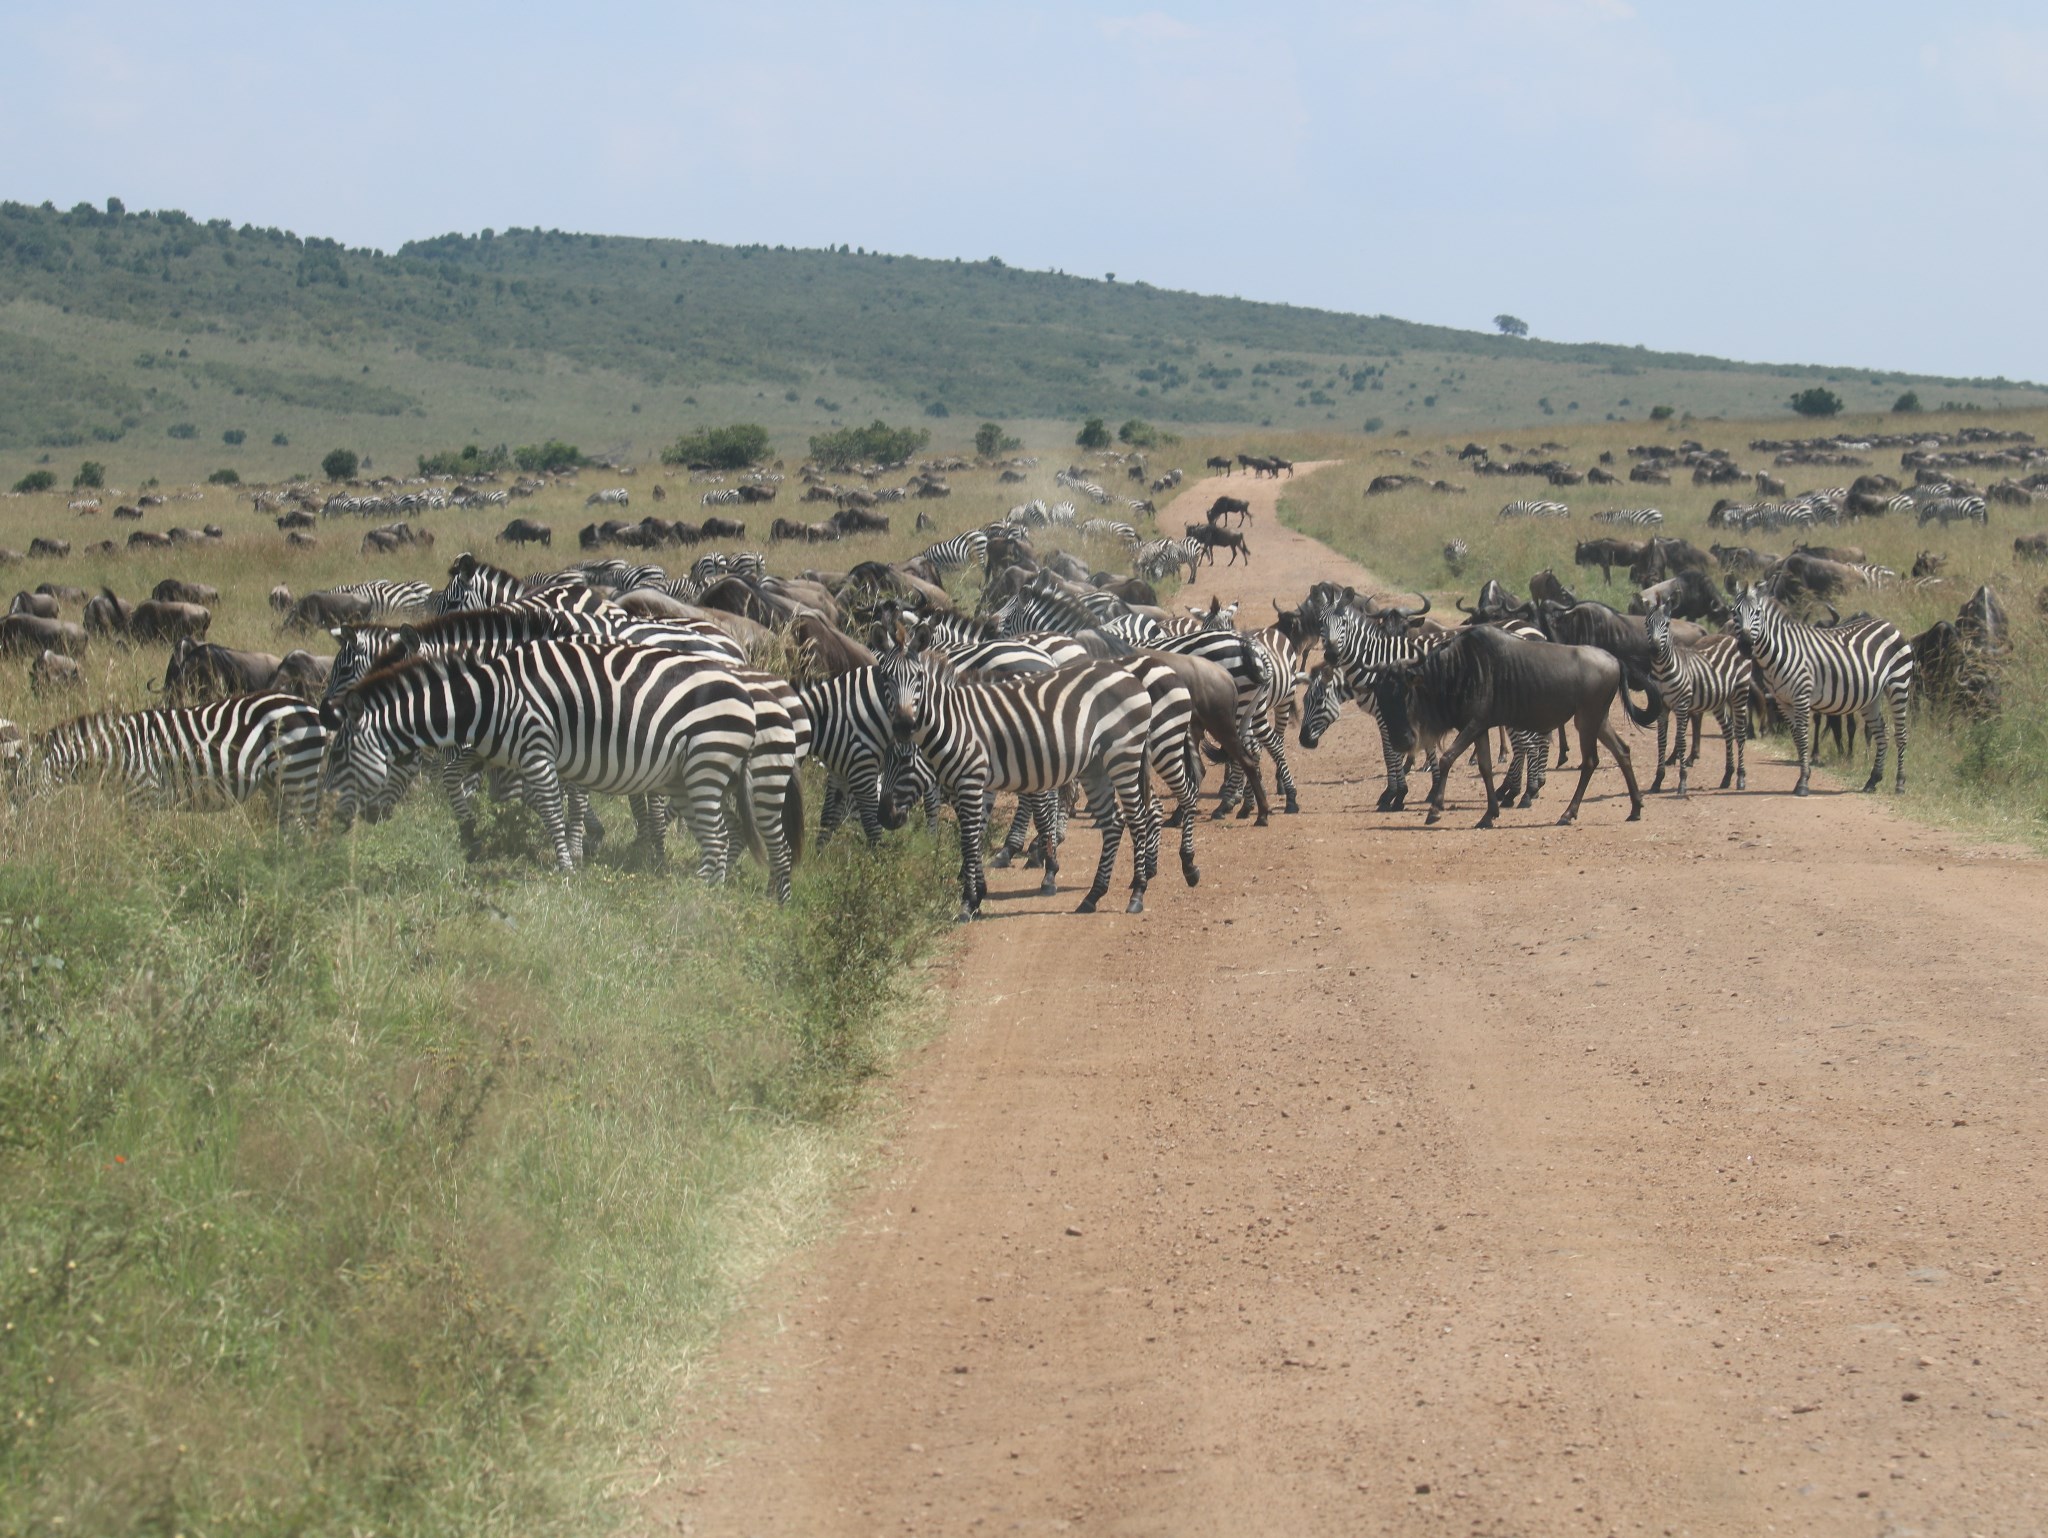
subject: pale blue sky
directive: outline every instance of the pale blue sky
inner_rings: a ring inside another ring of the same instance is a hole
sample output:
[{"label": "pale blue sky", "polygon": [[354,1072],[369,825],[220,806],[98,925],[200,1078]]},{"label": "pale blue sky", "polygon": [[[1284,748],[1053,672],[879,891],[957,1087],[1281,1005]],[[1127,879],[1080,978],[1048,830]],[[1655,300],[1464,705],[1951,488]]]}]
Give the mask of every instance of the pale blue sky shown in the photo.
[{"label": "pale blue sky", "polygon": [[30,202],[122,199],[383,247],[450,230],[521,226],[981,257],[1184,288],[1478,327],[1505,308],[1549,338],[1648,344],[1750,358],[2048,380],[2040,275],[2048,228],[2048,5],[1487,0],[1423,3],[915,4],[677,3],[253,5],[226,0],[0,0],[0,195]]}]

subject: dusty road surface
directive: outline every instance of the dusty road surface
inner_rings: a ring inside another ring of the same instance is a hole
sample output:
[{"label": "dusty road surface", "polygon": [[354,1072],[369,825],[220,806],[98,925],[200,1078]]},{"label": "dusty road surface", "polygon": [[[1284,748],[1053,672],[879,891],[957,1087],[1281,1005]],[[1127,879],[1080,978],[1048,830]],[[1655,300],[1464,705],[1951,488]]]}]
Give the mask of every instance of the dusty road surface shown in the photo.
[{"label": "dusty road surface", "polygon": [[[653,1532],[798,1535],[1071,1531],[1113,1534],[2029,1534],[2048,1531],[2048,1262],[2043,1135],[2048,1063],[2048,867],[1907,823],[1885,799],[1827,792],[1800,802],[1768,747],[1751,758],[1751,792],[1656,798],[1633,826],[1611,767],[1597,775],[1579,828],[1553,828],[1568,786],[1476,833],[1476,781],[1461,772],[1445,824],[1372,811],[1381,773],[1371,722],[1349,715],[1315,754],[1295,750],[1304,810],[1267,828],[1203,822],[1200,888],[1182,888],[1169,856],[1146,915],[1073,916],[1078,889],[1041,902],[1032,872],[995,872],[992,916],[967,935],[950,979],[953,1025],[903,1076],[900,1134],[838,1239],[796,1259],[732,1336],[708,1391],[694,1392],[642,1521]],[[1273,484],[1231,481],[1256,502],[1251,573],[1219,572],[1212,586],[1256,611],[1358,568],[1278,525]],[[1095,835],[1080,828],[1066,875],[1086,883]],[[1203,508],[1223,483],[1199,483],[1182,505]]]}]

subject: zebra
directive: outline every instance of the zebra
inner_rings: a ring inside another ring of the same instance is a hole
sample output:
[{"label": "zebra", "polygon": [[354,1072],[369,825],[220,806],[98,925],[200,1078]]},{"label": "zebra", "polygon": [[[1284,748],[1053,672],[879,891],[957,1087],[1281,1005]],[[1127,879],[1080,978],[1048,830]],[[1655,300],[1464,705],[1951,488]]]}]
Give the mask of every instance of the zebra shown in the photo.
[{"label": "zebra", "polygon": [[373,615],[409,617],[414,616],[424,617],[433,611],[436,595],[435,590],[426,582],[375,579],[338,586],[328,591],[364,598],[371,604]]},{"label": "zebra", "polygon": [[688,574],[689,581],[700,591],[725,576],[738,576],[758,581],[767,575],[765,557],[760,552],[744,551],[740,552],[710,552],[694,560]]},{"label": "zebra", "polygon": [[199,706],[159,708],[132,713],[82,716],[49,729],[35,740],[30,781],[39,788],[65,784],[94,769],[163,804],[219,798],[240,802],[263,788],[276,793],[279,819],[306,828],[317,811],[322,761],[329,737],[317,708],[293,694],[266,692],[231,697]]},{"label": "zebra", "polygon": [[1737,600],[1736,620],[1761,684],[1787,708],[1801,770],[1794,794],[1809,795],[1813,756],[1813,715],[1860,715],[1875,746],[1875,762],[1864,791],[1875,791],[1882,782],[1887,750],[1886,719],[1897,744],[1896,792],[1904,789],[1908,707],[1914,662],[1909,644],[1895,625],[1879,620],[1824,630],[1799,621],[1757,585],[1750,585]]},{"label": "zebra", "polygon": [[1372,680],[1379,671],[1422,658],[1434,643],[1425,633],[1405,627],[1397,633],[1359,613],[1351,604],[1338,602],[1321,609],[1320,622],[1326,665],[1312,678],[1299,735],[1301,746],[1313,749],[1336,717],[1343,698],[1355,698],[1373,717],[1379,729],[1387,781],[1376,807],[1381,811],[1404,809],[1410,756],[1396,745],[1386,721],[1379,712]]},{"label": "zebra", "polygon": [[[1285,756],[1272,726],[1272,716],[1279,703],[1273,660],[1256,641],[1233,630],[1204,630],[1163,638],[1155,649],[1201,658],[1225,669],[1237,688],[1237,721],[1240,739],[1253,755],[1262,747],[1274,756],[1276,779],[1290,812],[1299,812],[1297,790]],[[1237,776],[1226,776],[1225,799],[1212,811],[1212,819],[1226,815],[1244,788]],[[1267,818],[1261,809],[1257,825],[1265,825]]]},{"label": "zebra", "polygon": [[722,488],[705,492],[701,499],[701,505],[708,508],[713,507],[737,505],[744,501],[738,488]]},{"label": "zebra", "polygon": [[563,784],[633,797],[641,839],[658,864],[664,819],[653,814],[652,797],[678,798],[700,850],[699,876],[723,882],[731,864],[724,800],[737,789],[743,824],[752,827],[752,797],[743,771],[758,736],[755,696],[730,670],[653,648],[552,638],[488,655],[457,652],[377,670],[320,711],[331,735],[326,781],[336,796],[337,822],[345,832],[359,811],[368,822],[380,821],[407,786],[406,763],[433,749],[453,752],[443,777],[466,849],[475,849],[474,793],[467,783],[473,765],[499,766],[519,773],[525,798],[546,824],[560,872],[572,873],[581,856],[582,822],[565,820]]},{"label": "zebra", "polygon": [[[881,794],[883,773],[891,747],[891,727],[880,689],[878,668],[861,667],[801,687],[798,691],[814,729],[810,752],[826,770],[827,780],[821,817],[820,840],[829,836],[844,818],[850,802],[871,848],[879,844],[883,828],[899,825],[894,806],[885,805]],[[913,751],[914,762],[907,766],[912,788],[925,805],[928,827],[936,824],[940,794],[938,780],[923,757]]]},{"label": "zebra", "polygon": [[1137,531],[1131,524],[1102,518],[1094,518],[1086,521],[1078,526],[1078,531],[1083,537],[1113,539],[1121,542],[1134,550],[1141,541]]},{"label": "zebra", "polygon": [[[1675,742],[1669,759],[1660,759],[1651,792],[1661,789],[1668,761],[1678,763],[1677,797],[1688,796],[1688,767],[1696,756],[1700,723],[1705,713],[1713,712],[1722,729],[1727,762],[1720,788],[1747,789],[1744,747],[1754,669],[1734,636],[1714,636],[1694,648],[1681,648],[1672,641],[1670,612],[1661,604],[1651,608],[1644,622],[1653,656],[1651,673],[1675,724]],[[1692,724],[1694,747],[1689,755],[1687,750],[1687,722]]]},{"label": "zebra", "polygon": [[1642,527],[1661,526],[1664,521],[1664,514],[1658,508],[1605,509],[1592,515],[1590,521],[1607,524]]},{"label": "zebra", "polygon": [[927,547],[918,558],[930,563],[933,569],[941,574],[980,565],[987,559],[988,536],[981,528],[975,528]]},{"label": "zebra", "polygon": [[630,494],[627,488],[620,487],[594,491],[586,499],[584,506],[614,506],[624,508],[630,505]]},{"label": "zebra", "polygon": [[[1142,912],[1149,875],[1147,849],[1156,850],[1159,816],[1147,772],[1153,700],[1145,684],[1127,668],[1111,663],[1086,663],[1000,683],[962,684],[928,662],[920,637],[886,653],[878,664],[883,703],[893,730],[883,793],[894,799],[912,743],[922,750],[955,806],[962,843],[960,920],[975,918],[987,891],[983,855],[988,793],[999,788],[1044,796],[1079,778],[1104,841],[1093,883],[1077,911],[1092,913],[1105,893],[1126,825],[1134,838],[1134,873],[1128,912]],[[1057,891],[1057,831],[1047,809],[1038,822],[1046,841],[1045,896]]]},{"label": "zebra", "polygon": [[1051,527],[1075,527],[1077,514],[1075,504],[1070,501],[1053,503],[1046,513],[1045,523]]},{"label": "zebra", "polygon": [[1554,501],[1539,499],[1525,499],[1511,502],[1502,507],[1497,516],[1500,521],[1525,517],[1545,517],[1568,518],[1570,514],[1569,509],[1565,504]]},{"label": "zebra", "polygon": [[1011,507],[1000,521],[1024,529],[1044,526],[1050,522],[1050,513],[1046,504],[1039,498],[1029,502]]},{"label": "zebra", "polygon": [[432,608],[440,613],[511,606],[539,607],[595,613],[616,607],[589,586],[582,572],[574,570],[522,579],[465,551],[450,567],[448,583],[433,600]]},{"label": "zebra", "polygon": [[1207,547],[1190,538],[1158,538],[1139,545],[1133,555],[1133,569],[1135,574],[1148,581],[1158,581],[1169,575],[1178,576],[1181,566],[1188,567],[1188,581],[1193,582]]},{"label": "zebra", "polygon": [[1917,515],[1920,526],[1938,519],[1944,527],[1954,521],[1975,521],[1988,526],[1988,509],[1985,497],[1975,495],[1961,496],[1945,495],[1933,497],[1917,504]]}]

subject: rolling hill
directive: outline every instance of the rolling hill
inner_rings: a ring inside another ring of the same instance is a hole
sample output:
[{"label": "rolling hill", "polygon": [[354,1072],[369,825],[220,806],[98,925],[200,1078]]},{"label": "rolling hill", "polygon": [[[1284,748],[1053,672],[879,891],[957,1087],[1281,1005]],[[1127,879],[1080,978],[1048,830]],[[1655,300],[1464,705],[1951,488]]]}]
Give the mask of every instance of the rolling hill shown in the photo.
[{"label": "rolling hill", "polygon": [[1757,365],[1615,345],[1556,343],[1016,269],[1000,263],[517,230],[437,237],[385,253],[172,211],[129,213],[115,199],[104,209],[0,204],[0,473],[10,482],[35,461],[68,464],[74,450],[107,461],[117,475],[191,476],[225,464],[254,479],[303,468],[342,443],[408,468],[414,453],[461,444],[565,437],[591,451],[645,457],[693,423],[760,420],[794,451],[807,434],[841,421],[917,418],[943,443],[989,418],[1044,435],[1090,413],[1186,426],[1368,429],[1640,418],[1658,404],[1703,416],[1771,416],[1797,388],[1824,382],[1854,410],[1882,410],[1908,389],[1928,404],[2039,405],[2040,386],[1806,366]]}]

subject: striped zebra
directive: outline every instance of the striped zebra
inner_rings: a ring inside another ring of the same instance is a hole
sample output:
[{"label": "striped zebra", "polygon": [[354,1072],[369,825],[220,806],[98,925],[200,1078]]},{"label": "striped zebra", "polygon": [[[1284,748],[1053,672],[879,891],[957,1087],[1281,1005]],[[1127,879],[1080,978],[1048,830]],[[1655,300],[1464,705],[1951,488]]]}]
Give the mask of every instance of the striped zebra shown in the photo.
[{"label": "striped zebra", "polygon": [[1510,502],[1501,508],[1497,516],[1500,521],[1528,517],[1535,518],[1567,518],[1571,515],[1568,506],[1559,502],[1541,499],[1524,499]]},{"label": "striped zebra", "polygon": [[65,784],[95,771],[160,804],[239,802],[264,789],[276,794],[279,820],[307,827],[317,810],[322,761],[329,739],[317,708],[294,695],[269,692],[231,697],[202,705],[80,717],[53,727],[34,741],[30,783],[39,788]]},{"label": "striped zebra", "polygon": [[623,508],[630,505],[630,491],[626,488],[620,487],[595,491],[586,498],[584,506],[614,506]]},{"label": "striped zebra", "polygon": [[1045,501],[1038,499],[1011,507],[1004,516],[1003,522],[1024,529],[1044,526],[1050,522],[1050,513]]},{"label": "striped zebra", "polygon": [[754,695],[731,671],[651,648],[555,639],[485,655],[458,652],[378,670],[321,710],[332,736],[326,777],[343,830],[359,812],[370,822],[381,820],[405,789],[407,764],[434,750],[452,754],[443,778],[466,848],[476,848],[471,766],[497,766],[519,774],[525,798],[546,824],[560,871],[572,872],[581,857],[581,822],[564,819],[564,785],[633,797],[641,841],[659,864],[663,829],[651,811],[654,796],[677,799],[700,850],[699,875],[713,882],[724,880],[731,860],[724,801],[737,791],[743,826],[752,828],[752,802],[744,771],[758,733]]},{"label": "striped zebra", "polygon": [[693,561],[688,574],[690,582],[700,591],[725,576],[738,576],[758,581],[767,575],[765,557],[760,552],[743,551],[739,552],[709,552]]},{"label": "striped zebra", "polygon": [[[1200,658],[1221,667],[1231,678],[1237,689],[1236,717],[1240,739],[1255,764],[1257,751],[1262,747],[1274,757],[1276,778],[1290,812],[1299,812],[1297,791],[1285,754],[1272,727],[1272,715],[1277,706],[1276,683],[1272,659],[1256,641],[1233,630],[1204,630],[1162,639],[1155,649]],[[1241,774],[1226,775],[1224,800],[1212,812],[1212,819],[1224,817],[1244,791]],[[1268,819],[1261,805],[1256,825],[1264,826]],[[1254,793],[1263,803],[1263,788]],[[1248,799],[1240,815],[1251,807]]]},{"label": "striped zebra", "polygon": [[1918,523],[1922,526],[1937,519],[1945,528],[1954,521],[1975,521],[1988,526],[1988,509],[1985,497],[1974,495],[1962,496],[1944,495],[1929,498],[1916,504]]},{"label": "striped zebra", "polygon": [[1661,526],[1665,520],[1661,510],[1655,508],[1606,509],[1591,515],[1591,521],[1606,524],[1642,527]]},{"label": "striped zebra", "polygon": [[[998,789],[1043,796],[1081,780],[1104,842],[1095,878],[1078,911],[1093,912],[1106,891],[1125,827],[1130,827],[1134,846],[1134,873],[1128,912],[1142,912],[1149,876],[1148,851],[1156,853],[1159,816],[1147,772],[1152,714],[1151,692],[1127,668],[1111,663],[1081,664],[999,683],[961,684],[924,657],[921,637],[885,654],[878,664],[885,707],[892,725],[892,748],[883,793],[895,800],[912,743],[923,752],[956,809],[962,846],[960,919],[975,918],[987,891],[983,852],[989,794]],[[1043,894],[1056,892],[1058,834],[1048,810],[1039,823],[1047,847]]]},{"label": "striped zebra", "polygon": [[1914,667],[1911,647],[1895,625],[1879,620],[1824,630],[1799,621],[1755,584],[1737,599],[1736,623],[1755,667],[1757,679],[1788,711],[1801,770],[1794,794],[1808,795],[1813,765],[1813,715],[1861,716],[1875,748],[1874,766],[1864,791],[1875,791],[1882,782],[1889,736],[1897,741],[1896,791],[1904,791],[1908,704]]},{"label": "striped zebra", "polygon": [[928,546],[917,558],[929,562],[934,570],[942,574],[981,565],[986,559],[988,548],[988,536],[982,529],[976,528]]},{"label": "striped zebra", "polygon": [[615,607],[588,585],[582,573],[574,570],[523,579],[465,552],[450,566],[448,583],[431,602],[433,612],[446,613],[510,606],[538,607],[596,613]]},{"label": "striped zebra", "polygon": [[1190,538],[1158,538],[1139,545],[1133,555],[1133,572],[1148,581],[1158,581],[1168,576],[1178,576],[1182,565],[1188,569],[1188,582],[1193,582],[1207,547]]},{"label": "striped zebra", "polygon": [[701,502],[702,507],[716,507],[737,505],[744,501],[738,488],[723,488],[708,491],[702,495]]},{"label": "striped zebra", "polygon": [[1134,550],[1141,541],[1137,531],[1131,524],[1102,518],[1093,518],[1078,525],[1078,532],[1085,537],[1118,540]]},{"label": "striped zebra", "polygon": [[[893,741],[876,667],[862,667],[800,687],[799,692],[814,729],[810,752],[824,768],[827,777],[820,823],[820,841],[834,833],[851,805],[870,847],[879,844],[883,828],[901,825],[895,806],[883,802],[881,782]],[[925,804],[928,825],[936,825],[940,792],[938,782],[922,755],[913,750],[906,774],[911,792]]]},{"label": "striped zebra", "polygon": [[426,582],[374,579],[339,586],[328,591],[364,598],[371,604],[373,617],[423,617],[434,611],[436,591]]},{"label": "striped zebra", "polygon": [[[1697,759],[1701,723],[1706,713],[1714,714],[1723,732],[1726,764],[1720,788],[1746,789],[1745,739],[1748,733],[1748,711],[1754,671],[1735,636],[1712,636],[1693,649],[1679,646],[1672,640],[1670,611],[1658,604],[1644,619],[1652,656],[1651,678],[1662,694],[1675,728],[1671,754],[1659,762],[1651,793],[1661,789],[1668,763],[1678,764],[1677,797],[1688,796],[1688,766]],[[1693,730],[1688,752],[1688,722]]]},{"label": "striped zebra", "polygon": [[1076,505],[1070,501],[1063,501],[1052,504],[1047,510],[1045,522],[1050,527],[1075,527],[1077,518]]},{"label": "striped zebra", "polygon": [[1313,749],[1336,718],[1343,699],[1352,698],[1374,718],[1380,734],[1387,781],[1376,807],[1381,812],[1405,808],[1410,753],[1397,745],[1388,724],[1379,711],[1373,683],[1380,671],[1422,658],[1434,642],[1425,632],[1405,626],[1397,632],[1361,613],[1348,602],[1335,602],[1321,609],[1320,623],[1326,666],[1312,676],[1299,735],[1301,746]]}]

